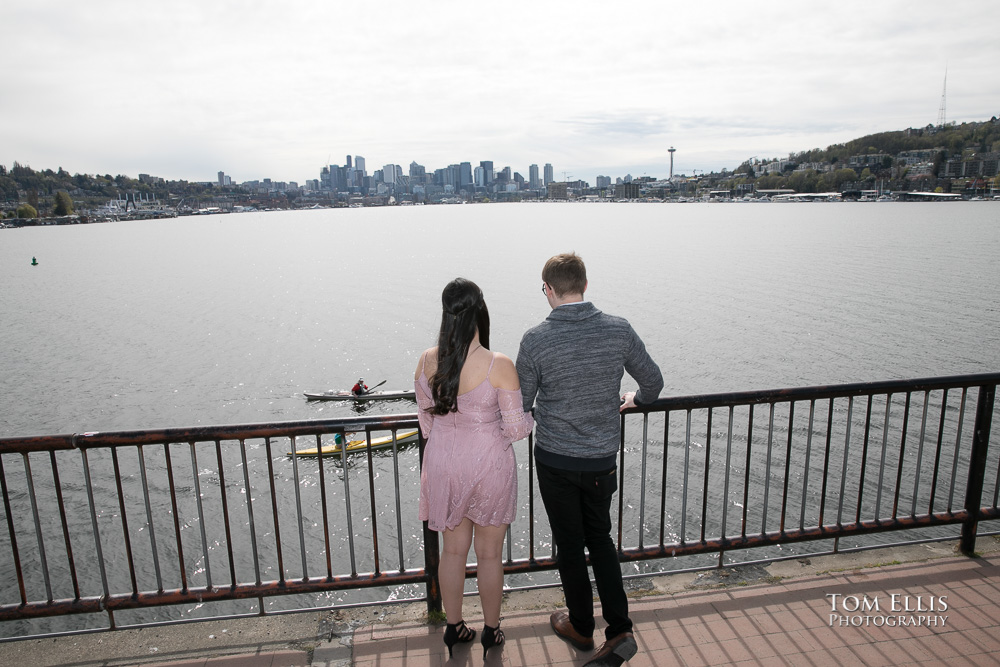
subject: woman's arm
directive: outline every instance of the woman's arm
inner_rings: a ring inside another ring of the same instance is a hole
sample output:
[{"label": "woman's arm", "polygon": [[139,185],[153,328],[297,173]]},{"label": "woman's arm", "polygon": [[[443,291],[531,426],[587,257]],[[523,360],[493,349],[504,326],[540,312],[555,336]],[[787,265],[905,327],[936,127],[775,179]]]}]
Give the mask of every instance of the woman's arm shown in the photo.
[{"label": "woman's arm", "polygon": [[524,412],[519,380],[517,371],[513,362],[506,355],[498,354],[490,379],[493,386],[498,389],[498,399],[501,416],[501,433],[504,440],[511,443],[527,437],[532,431],[534,424],[531,414]]},{"label": "woman's arm", "polygon": [[425,366],[428,354],[432,350],[427,350],[420,357],[414,376],[414,381],[415,395],[418,407],[418,419],[421,433],[424,438],[428,438],[430,434],[433,421],[433,417],[429,411],[434,404],[433,397],[428,395],[425,389],[424,383],[420,382],[420,378],[427,370]]},{"label": "woman's arm", "polygon": [[496,353],[496,358],[490,376],[490,384],[498,389],[504,389],[510,391],[520,391],[520,383],[517,371],[513,362],[510,358],[501,353]]}]

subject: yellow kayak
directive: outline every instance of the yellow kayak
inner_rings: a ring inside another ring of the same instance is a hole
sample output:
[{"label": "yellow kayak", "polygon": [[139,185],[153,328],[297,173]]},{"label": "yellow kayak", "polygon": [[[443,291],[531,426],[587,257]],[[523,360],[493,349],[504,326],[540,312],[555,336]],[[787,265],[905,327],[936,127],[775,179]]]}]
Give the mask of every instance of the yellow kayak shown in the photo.
[{"label": "yellow kayak", "polygon": [[[405,444],[416,441],[418,437],[418,430],[397,431],[396,444]],[[364,452],[367,448],[367,440],[362,439],[348,441],[347,448],[347,453]],[[392,435],[371,439],[371,449],[390,447],[393,443]],[[322,455],[336,454],[340,455],[342,447],[340,444],[330,444],[322,447]],[[316,448],[298,450],[295,454],[301,456],[317,456],[320,451]],[[289,456],[293,456],[293,452],[288,452]]]}]

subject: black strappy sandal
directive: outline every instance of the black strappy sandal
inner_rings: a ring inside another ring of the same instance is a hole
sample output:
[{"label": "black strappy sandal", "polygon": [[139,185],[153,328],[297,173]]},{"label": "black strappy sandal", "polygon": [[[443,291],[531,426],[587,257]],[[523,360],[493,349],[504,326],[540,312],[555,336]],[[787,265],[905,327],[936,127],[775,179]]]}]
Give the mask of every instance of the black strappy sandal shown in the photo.
[{"label": "black strappy sandal", "polygon": [[449,652],[449,658],[452,658],[453,646],[458,642],[467,643],[473,641],[476,635],[476,631],[466,625],[464,620],[454,624],[447,624],[444,636],[444,640]]},{"label": "black strappy sandal", "polygon": [[500,629],[499,622],[495,628],[484,624],[484,627],[481,638],[481,642],[484,651],[483,656],[485,662],[488,650],[493,647],[502,645],[505,640],[504,632]]}]

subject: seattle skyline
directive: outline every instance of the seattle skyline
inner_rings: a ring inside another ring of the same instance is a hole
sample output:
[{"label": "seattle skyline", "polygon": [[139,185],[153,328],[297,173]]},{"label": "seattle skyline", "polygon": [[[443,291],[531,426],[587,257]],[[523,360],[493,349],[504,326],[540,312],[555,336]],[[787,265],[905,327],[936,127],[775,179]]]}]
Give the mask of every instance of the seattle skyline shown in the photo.
[{"label": "seattle skyline", "polygon": [[13,0],[0,6],[6,48],[17,57],[0,72],[0,163],[64,169],[72,173],[152,174],[170,180],[213,181],[221,169],[236,182],[266,178],[303,183],[348,154],[363,154],[371,165],[420,163],[430,170],[456,163],[489,160],[526,176],[530,164],[554,164],[555,179],[595,182],[597,175],[668,178],[672,156],[675,175],[735,168],[748,159],[775,158],[876,133],[935,124],[946,107],[948,122],[982,121],[1000,112],[1000,81],[992,74],[1000,49],[993,33],[1000,20],[1000,6],[958,0],[945,9],[929,2],[839,3],[835,9],[801,8],[776,13],[734,2],[718,2],[710,12],[652,2],[632,3],[626,8],[585,0],[570,7],[513,1],[501,8],[442,1],[433,9],[390,0],[372,8],[291,2],[278,9],[236,2],[123,3]]}]

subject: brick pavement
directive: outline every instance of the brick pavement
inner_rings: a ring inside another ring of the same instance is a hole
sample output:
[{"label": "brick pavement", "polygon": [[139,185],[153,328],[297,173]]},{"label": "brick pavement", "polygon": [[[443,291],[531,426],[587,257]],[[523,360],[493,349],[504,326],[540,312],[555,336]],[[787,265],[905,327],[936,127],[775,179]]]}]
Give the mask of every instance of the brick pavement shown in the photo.
[{"label": "brick pavement", "polygon": [[[1000,665],[1000,553],[976,559],[957,557],[831,573],[761,584],[692,591],[635,599],[630,606],[640,652],[628,663],[632,667],[726,665],[868,665]],[[355,632],[353,667],[463,666],[484,664],[478,643],[455,646],[455,657],[449,661],[442,640],[444,628],[412,623],[393,626],[372,624]],[[551,633],[547,609],[505,612],[503,624],[508,642],[502,653],[494,649],[487,665],[537,666],[582,665],[590,654],[580,653]]]},{"label": "brick pavement", "polygon": [[[671,592],[660,586],[641,592],[630,602],[639,652],[628,664],[632,667],[739,665],[746,667],[780,665],[862,665],[873,667],[892,665],[1000,665],[1000,552],[994,551],[975,559],[950,554],[946,547],[938,547],[947,556],[872,567],[870,563],[894,557],[889,553],[852,559],[839,556],[797,570],[794,560],[777,576],[761,570],[757,580],[710,573],[698,580],[692,575]],[[448,660],[441,626],[430,626],[419,620],[392,621],[405,615],[378,614],[389,621],[366,622],[344,641],[308,630],[315,617],[304,618],[305,629],[272,627],[259,638],[202,654],[184,643],[183,635],[164,635],[157,642],[162,654],[187,658],[157,662],[139,640],[131,656],[108,659],[110,644],[126,642],[127,632],[61,639],[44,649],[36,641],[6,648],[45,651],[29,664],[66,665],[142,665],[146,667],[459,667],[484,664],[480,644],[456,645],[454,659]],[[507,640],[503,650],[493,649],[486,664],[524,667],[582,665],[591,654],[580,653],[552,633],[547,618],[561,600],[557,590],[531,604],[505,603],[503,626]],[[473,601],[466,600],[466,621],[480,629],[483,622]],[[82,653],[71,648],[83,641],[107,642]],[[53,652],[61,641],[70,649],[62,659]],[[710,586],[691,588],[692,578]]]}]

